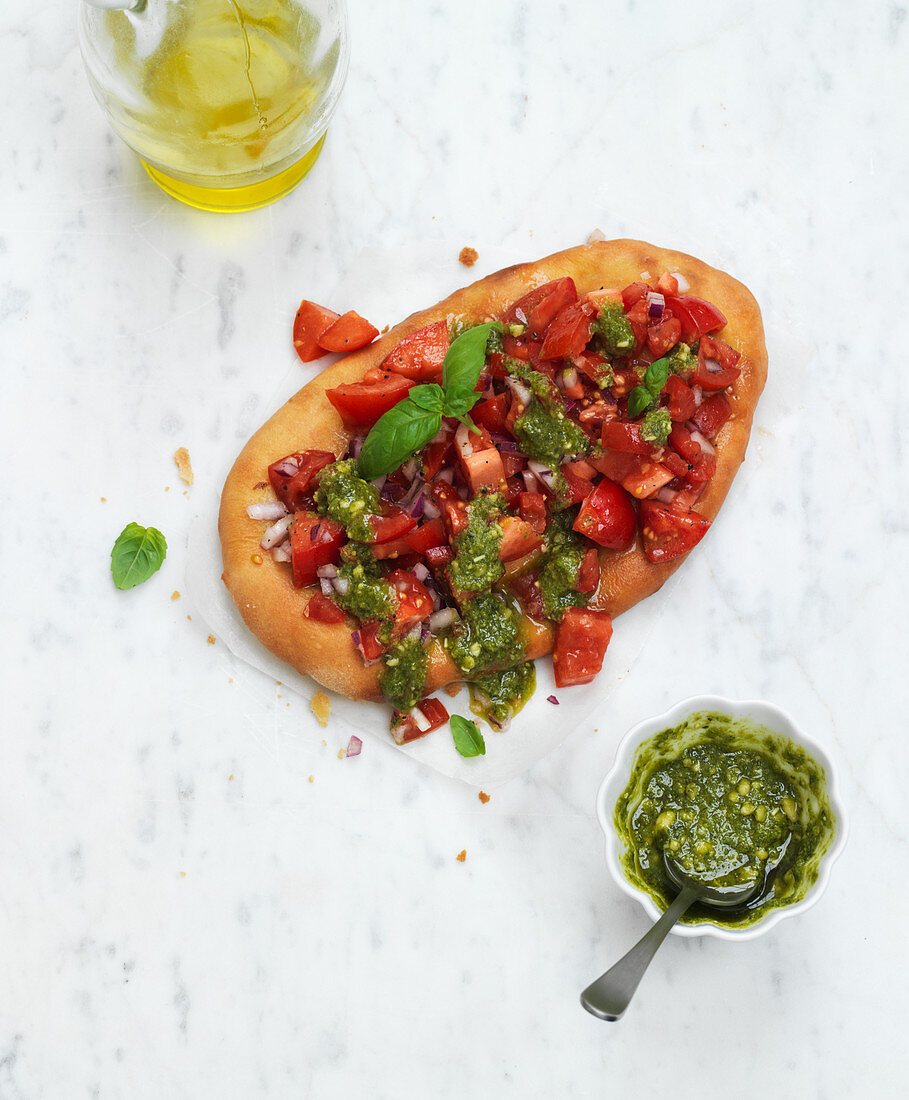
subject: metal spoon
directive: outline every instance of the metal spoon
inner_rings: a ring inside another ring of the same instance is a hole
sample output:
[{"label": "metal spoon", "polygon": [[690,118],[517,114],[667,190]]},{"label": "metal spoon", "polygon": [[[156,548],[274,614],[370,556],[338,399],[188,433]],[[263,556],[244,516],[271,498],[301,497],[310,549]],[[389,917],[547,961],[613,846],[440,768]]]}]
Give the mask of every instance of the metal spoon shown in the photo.
[{"label": "metal spoon", "polygon": [[583,1008],[602,1020],[615,1021],[622,1017],[644,974],[655,953],[672,927],[694,902],[717,909],[731,909],[742,908],[764,890],[767,880],[767,872],[757,882],[728,887],[712,887],[688,875],[675,859],[663,852],[663,861],[667,877],[680,890],[673,902],[651,929],[621,959],[583,991],[580,998]]}]

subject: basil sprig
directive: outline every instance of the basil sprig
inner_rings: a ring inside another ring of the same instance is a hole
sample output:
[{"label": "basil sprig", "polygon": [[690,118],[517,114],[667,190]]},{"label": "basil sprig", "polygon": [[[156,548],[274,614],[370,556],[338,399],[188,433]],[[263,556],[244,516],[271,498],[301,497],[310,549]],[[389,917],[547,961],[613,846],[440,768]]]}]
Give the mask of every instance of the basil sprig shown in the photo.
[{"label": "basil sprig", "polygon": [[628,399],[628,414],[632,419],[636,419],[649,409],[655,403],[667,381],[671,368],[671,364],[669,358],[662,358],[650,364],[645,373],[642,385],[635,387],[630,393]]},{"label": "basil sprig", "polygon": [[406,397],[385,413],[372,428],[364,443],[358,461],[361,476],[368,482],[396,469],[437,435],[444,417],[457,417],[474,432],[478,431],[468,414],[480,397],[475,388],[485,362],[487,340],[495,322],[472,327],[456,338],[449,347],[443,363],[442,385],[435,383],[412,386]]},{"label": "basil sprig", "polygon": [[450,720],[450,726],[454,741],[455,748],[462,757],[468,758],[485,755],[485,741],[476,724],[455,713]]},{"label": "basil sprig", "polygon": [[167,545],[164,535],[154,527],[146,528],[134,522],[128,524],[117,538],[111,552],[111,568],[115,586],[119,589],[128,589],[144,582],[159,570],[166,556]]}]

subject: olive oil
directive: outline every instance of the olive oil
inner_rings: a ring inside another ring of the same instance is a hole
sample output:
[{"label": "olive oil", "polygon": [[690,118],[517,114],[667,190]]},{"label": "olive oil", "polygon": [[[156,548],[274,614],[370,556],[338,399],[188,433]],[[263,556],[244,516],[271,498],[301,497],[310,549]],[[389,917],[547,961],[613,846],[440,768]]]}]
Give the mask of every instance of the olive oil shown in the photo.
[{"label": "olive oil", "polygon": [[326,42],[319,19],[294,0],[152,0],[139,12],[105,11],[102,18],[112,54],[111,67],[117,78],[117,92],[97,88],[118,132],[139,155],[150,174],[165,191],[193,205],[216,210],[246,209],[273,201],[291,189],[319,157],[337,83],[334,78],[342,56],[340,34]]}]

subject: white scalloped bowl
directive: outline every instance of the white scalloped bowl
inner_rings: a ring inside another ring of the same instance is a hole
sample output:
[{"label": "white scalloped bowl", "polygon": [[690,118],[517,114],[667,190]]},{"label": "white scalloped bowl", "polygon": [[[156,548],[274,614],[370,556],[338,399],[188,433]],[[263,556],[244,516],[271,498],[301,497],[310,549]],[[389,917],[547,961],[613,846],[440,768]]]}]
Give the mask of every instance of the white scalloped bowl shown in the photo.
[{"label": "white scalloped bowl", "polygon": [[673,934],[684,937],[714,936],[723,940],[740,941],[753,939],[768,932],[781,921],[805,912],[819,901],[828,883],[831,867],[844,849],[848,832],[847,818],[839,795],[835,768],[832,760],[820,744],[806,733],[780,707],[761,701],[733,701],[718,696],[702,695],[684,700],[663,713],[638,723],[624,737],[618,746],[613,767],[601,783],[597,796],[597,816],[606,839],[606,862],[610,872],[620,889],[639,902],[654,922],[662,913],[651,897],[628,880],[620,863],[620,844],[613,822],[615,806],[629,779],[635,752],[644,741],[663,730],[677,725],[690,715],[700,711],[717,711],[752,720],[804,747],[825,772],[828,799],[835,818],[835,829],[833,841],[821,860],[816,880],[803,898],[791,904],[770,909],[760,921],[742,928],[738,928],[707,922],[689,925],[678,923],[672,929]]}]

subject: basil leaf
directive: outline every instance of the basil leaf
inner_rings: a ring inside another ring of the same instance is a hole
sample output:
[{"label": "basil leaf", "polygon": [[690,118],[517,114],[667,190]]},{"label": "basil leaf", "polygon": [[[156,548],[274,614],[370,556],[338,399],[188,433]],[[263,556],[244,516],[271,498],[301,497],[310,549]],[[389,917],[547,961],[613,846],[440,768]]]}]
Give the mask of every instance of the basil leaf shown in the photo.
[{"label": "basil leaf", "polygon": [[152,527],[146,528],[134,522],[128,524],[117,538],[111,552],[111,569],[114,583],[118,589],[125,590],[136,586],[147,580],[160,569],[166,555],[167,546],[166,539],[160,531]]},{"label": "basil leaf", "polygon": [[458,392],[446,395],[443,411],[444,415],[463,419],[481,398],[481,394],[472,390],[468,392]]},{"label": "basil leaf", "polygon": [[371,429],[365,441],[358,460],[359,473],[366,481],[371,481],[396,469],[412,455],[432,439],[441,430],[442,412],[422,407],[413,401],[408,396],[386,412]]},{"label": "basil leaf", "polygon": [[636,419],[650,407],[654,400],[654,398],[649,389],[644,386],[638,386],[631,391],[628,398],[628,414],[631,419]]},{"label": "basil leaf", "polygon": [[671,367],[670,359],[662,358],[648,365],[644,378],[644,385],[653,397],[657,398],[667,382]]},{"label": "basil leaf", "polygon": [[445,413],[445,394],[442,388],[437,383],[412,386],[408,393],[407,398],[422,409],[432,412]]},{"label": "basil leaf", "polygon": [[451,716],[450,725],[453,736],[455,748],[462,757],[468,758],[485,755],[485,742],[476,724],[457,714]]},{"label": "basil leaf", "polygon": [[485,363],[487,341],[492,327],[491,322],[472,327],[457,337],[450,346],[443,362],[443,384],[447,398],[450,402],[456,394],[465,395],[473,392]]}]

